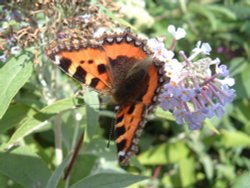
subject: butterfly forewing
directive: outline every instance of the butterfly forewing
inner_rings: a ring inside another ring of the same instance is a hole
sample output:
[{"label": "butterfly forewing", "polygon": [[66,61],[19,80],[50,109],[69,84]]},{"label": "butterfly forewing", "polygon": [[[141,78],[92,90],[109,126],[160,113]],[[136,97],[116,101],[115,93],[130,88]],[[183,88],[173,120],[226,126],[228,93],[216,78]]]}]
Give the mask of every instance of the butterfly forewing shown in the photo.
[{"label": "butterfly forewing", "polygon": [[102,47],[95,48],[89,47],[86,48],[82,48],[78,50],[73,50],[69,51],[65,50],[62,50],[55,55],[55,63],[65,72],[77,80],[84,84],[93,88],[98,91],[105,93],[111,90],[111,83],[108,72],[109,72],[109,62],[105,52]]}]

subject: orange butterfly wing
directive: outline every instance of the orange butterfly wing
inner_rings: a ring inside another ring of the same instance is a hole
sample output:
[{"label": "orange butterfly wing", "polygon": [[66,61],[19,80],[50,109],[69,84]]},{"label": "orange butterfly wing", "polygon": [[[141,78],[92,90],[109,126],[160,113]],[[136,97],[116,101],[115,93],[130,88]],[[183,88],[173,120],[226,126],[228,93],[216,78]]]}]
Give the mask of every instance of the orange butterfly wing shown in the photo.
[{"label": "orange butterfly wing", "polygon": [[66,73],[82,83],[93,88],[98,91],[104,93],[110,91],[112,87],[111,82],[109,76],[109,62],[107,58],[106,54],[104,50],[101,46],[93,46],[89,45],[88,47],[83,47],[78,49],[74,49],[68,50],[66,47],[59,50],[54,49],[49,47],[47,51],[49,56],[54,62],[56,64]]},{"label": "orange butterfly wing", "polygon": [[116,118],[116,124],[115,131],[117,148],[118,156],[119,163],[122,165],[127,165],[128,161],[138,150],[139,136],[140,136],[142,132],[142,128],[144,127],[145,123],[143,119],[144,119],[145,113],[145,106],[142,102],[138,104],[131,104],[121,107],[118,112]]},{"label": "orange butterfly wing", "polygon": [[[139,90],[145,88],[143,95],[139,100],[137,98],[127,103],[121,103],[116,118],[115,134],[119,161],[120,165],[126,165],[131,157],[138,151],[138,147],[139,137],[145,124],[145,117],[153,108],[158,99],[159,94],[162,86],[165,81],[164,73],[163,68],[163,64],[156,60],[152,60],[147,69],[145,80],[147,80],[137,87],[135,86],[137,85],[136,81],[131,83],[134,90]],[[114,62],[120,64],[119,60],[114,61],[120,57],[132,58],[138,60],[134,63],[145,63],[145,60],[150,57],[151,53],[147,48],[144,41],[138,39],[130,33],[128,33],[121,35],[112,35],[106,36],[103,40],[103,46],[109,59]],[[126,66],[132,66],[127,62],[122,62],[129,65]],[[125,98],[130,96],[122,96]]]}]

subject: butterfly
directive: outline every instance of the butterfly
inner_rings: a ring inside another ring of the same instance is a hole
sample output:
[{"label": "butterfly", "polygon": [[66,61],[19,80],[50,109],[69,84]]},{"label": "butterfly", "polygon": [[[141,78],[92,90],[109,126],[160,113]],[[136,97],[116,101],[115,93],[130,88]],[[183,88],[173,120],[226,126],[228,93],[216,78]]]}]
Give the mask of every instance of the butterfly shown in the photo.
[{"label": "butterfly", "polygon": [[80,42],[74,43],[73,40],[66,43],[60,42],[52,42],[48,47],[46,51],[49,58],[61,69],[67,74],[74,78],[83,84],[92,88],[102,94],[110,94],[115,104],[119,105],[115,120],[115,141],[117,146],[118,160],[120,165],[127,165],[129,160],[138,150],[138,144],[141,133],[146,121],[145,117],[151,112],[158,101],[158,97],[162,87],[166,80],[162,62],[154,58],[153,53],[147,45],[145,40],[140,39],[129,30],[131,29],[127,29],[120,33],[105,33],[97,39],[98,43],[86,42]]}]

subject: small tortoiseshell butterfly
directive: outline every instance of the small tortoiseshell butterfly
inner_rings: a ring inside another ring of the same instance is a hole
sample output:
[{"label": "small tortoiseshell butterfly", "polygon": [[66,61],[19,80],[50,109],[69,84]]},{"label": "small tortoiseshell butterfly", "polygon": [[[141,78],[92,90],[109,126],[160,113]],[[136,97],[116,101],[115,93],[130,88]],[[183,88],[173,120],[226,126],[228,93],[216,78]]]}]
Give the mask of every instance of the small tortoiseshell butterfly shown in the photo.
[{"label": "small tortoiseshell butterfly", "polygon": [[141,135],[145,122],[145,116],[151,111],[157,102],[162,86],[166,80],[162,62],[153,58],[153,54],[147,46],[145,40],[141,40],[127,28],[123,33],[105,34],[98,39],[99,44],[93,44],[90,42],[85,44],[69,42],[69,44],[55,44],[51,43],[47,49],[47,56],[66,73],[87,86],[91,87],[102,94],[111,94],[114,101],[119,107],[116,117],[115,132],[115,136],[119,161],[120,165],[127,165],[129,158],[138,151],[139,136]]}]

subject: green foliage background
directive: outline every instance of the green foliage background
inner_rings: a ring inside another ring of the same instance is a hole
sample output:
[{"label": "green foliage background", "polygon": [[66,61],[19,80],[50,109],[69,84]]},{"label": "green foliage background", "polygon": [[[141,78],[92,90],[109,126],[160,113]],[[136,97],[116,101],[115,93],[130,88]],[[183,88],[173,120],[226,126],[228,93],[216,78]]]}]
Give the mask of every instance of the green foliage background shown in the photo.
[{"label": "green foliage background", "polygon": [[[127,6],[127,17],[123,20],[116,18],[115,14],[109,12],[105,13],[122,23],[129,23],[139,32],[146,33],[149,37],[167,35],[167,26],[171,24],[184,28],[188,36],[177,44],[177,50],[183,49],[188,55],[198,40],[209,42],[213,49],[211,57],[219,57],[223,63],[229,67],[231,75],[235,80],[236,98],[232,104],[227,106],[225,115],[221,119],[215,118],[206,121],[201,130],[190,132],[185,125],[181,126],[176,124],[170,113],[164,112],[158,108],[150,117],[140,141],[140,151],[137,157],[132,159],[129,166],[122,168],[118,166],[115,145],[111,142],[110,148],[106,148],[110,126],[115,114],[113,109],[109,104],[103,103],[99,104],[99,98],[95,92],[86,90],[83,97],[74,97],[79,88],[77,83],[65,75],[52,65],[44,53],[45,44],[41,42],[39,47],[38,58],[43,64],[34,64],[34,46],[22,50],[20,54],[9,58],[7,62],[0,64],[0,187],[128,187],[212,187],[217,188],[224,187],[245,188],[250,187],[250,63],[250,2],[246,0],[201,0],[197,1],[173,0],[165,0],[127,1],[120,1]],[[84,142],[69,179],[65,181],[62,180],[63,173],[69,162],[72,152],[80,134],[84,129]],[[19,27],[18,23],[14,21],[7,23],[1,21],[0,26],[8,24],[14,27]],[[44,16],[37,16],[37,22],[45,22]],[[10,2],[11,7],[16,5]],[[4,6],[0,5],[1,12]],[[63,11],[68,11],[59,6]],[[22,11],[22,6],[17,8]]]}]

